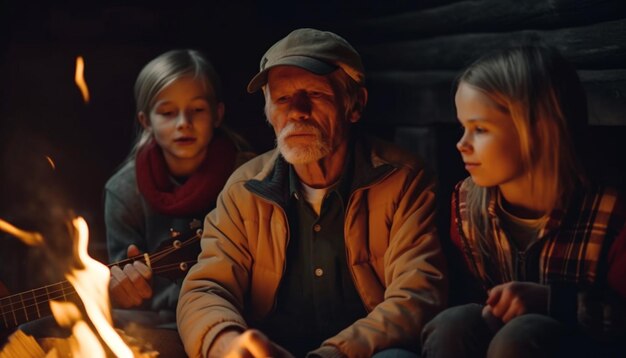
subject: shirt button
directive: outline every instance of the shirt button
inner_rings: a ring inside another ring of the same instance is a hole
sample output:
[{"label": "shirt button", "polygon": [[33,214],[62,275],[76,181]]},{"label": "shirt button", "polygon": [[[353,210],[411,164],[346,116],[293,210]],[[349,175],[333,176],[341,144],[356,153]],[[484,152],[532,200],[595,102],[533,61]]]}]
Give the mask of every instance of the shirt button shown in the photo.
[{"label": "shirt button", "polygon": [[314,273],[316,277],[320,277],[323,276],[324,272],[322,268],[316,268],[314,271]]},{"label": "shirt button", "polygon": [[317,224],[316,223],[313,227],[313,230],[316,232],[320,232],[321,230],[321,225]]}]

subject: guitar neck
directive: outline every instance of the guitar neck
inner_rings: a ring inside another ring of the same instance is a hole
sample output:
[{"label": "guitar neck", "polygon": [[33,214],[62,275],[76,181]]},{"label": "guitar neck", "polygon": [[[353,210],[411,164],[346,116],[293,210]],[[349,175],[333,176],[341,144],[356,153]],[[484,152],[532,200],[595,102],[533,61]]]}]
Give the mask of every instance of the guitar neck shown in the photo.
[{"label": "guitar neck", "polygon": [[[12,329],[22,324],[51,314],[49,302],[53,300],[60,301],[69,301],[77,299],[77,293],[68,280],[28,291],[0,298],[0,327],[7,329]],[[120,266],[139,261],[151,267],[153,273],[163,275],[173,272],[178,275],[185,272],[196,261],[197,251],[193,259],[187,259],[189,251],[194,252],[194,243],[197,247],[201,232],[198,232],[185,240],[175,240],[167,247],[150,255],[142,254],[107,265],[107,267]],[[175,263],[169,263],[173,257]]]},{"label": "guitar neck", "polygon": [[19,325],[51,314],[49,301],[53,300],[62,301],[68,301],[76,298],[76,292],[72,285],[67,281],[49,285],[2,298],[0,298],[0,322],[4,328],[8,329],[17,327]]}]

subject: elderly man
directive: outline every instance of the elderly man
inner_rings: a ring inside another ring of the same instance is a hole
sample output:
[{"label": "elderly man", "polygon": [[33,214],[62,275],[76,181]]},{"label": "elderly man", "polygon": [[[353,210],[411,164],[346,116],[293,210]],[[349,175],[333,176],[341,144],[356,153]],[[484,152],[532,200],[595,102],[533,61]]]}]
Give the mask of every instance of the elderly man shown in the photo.
[{"label": "elderly man", "polygon": [[231,176],[219,198],[216,209],[207,216],[200,258],[184,280],[177,311],[179,331],[189,356],[276,357],[286,356],[343,357],[369,357],[373,355],[416,356],[421,328],[445,305],[447,284],[444,274],[444,261],[436,233],[434,181],[419,160],[391,145],[357,134],[353,127],[360,119],[367,100],[362,63],[358,54],[344,39],[332,33],[299,28],[271,47],[262,58],[259,72],[247,86],[250,93],[263,89],[266,115],[276,134],[277,148],[245,164]]}]

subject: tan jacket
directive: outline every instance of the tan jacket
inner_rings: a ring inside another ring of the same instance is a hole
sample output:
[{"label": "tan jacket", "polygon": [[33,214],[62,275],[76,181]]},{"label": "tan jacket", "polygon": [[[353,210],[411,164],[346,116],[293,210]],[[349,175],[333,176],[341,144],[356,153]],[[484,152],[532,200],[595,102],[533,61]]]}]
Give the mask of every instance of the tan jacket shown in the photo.
[{"label": "tan jacket", "polygon": [[[360,172],[366,173],[363,184],[351,192],[345,216],[345,242],[347,257],[355,286],[368,312],[366,316],[324,342],[318,352],[324,356],[368,357],[384,348],[397,347],[419,349],[419,338],[423,326],[444,307],[447,297],[447,283],[444,270],[445,264],[435,228],[435,205],[434,180],[425,171],[422,163],[406,153],[382,141],[357,141],[354,151],[355,164]],[[288,199],[288,165],[275,149],[246,163],[232,175],[218,199],[217,207],[206,217],[201,255],[186,277],[182,287],[177,312],[179,331],[188,354],[192,357],[205,356],[218,333],[229,327],[248,328],[247,322],[256,322],[272,312],[277,292],[285,267],[285,255],[290,232],[283,203]]]}]

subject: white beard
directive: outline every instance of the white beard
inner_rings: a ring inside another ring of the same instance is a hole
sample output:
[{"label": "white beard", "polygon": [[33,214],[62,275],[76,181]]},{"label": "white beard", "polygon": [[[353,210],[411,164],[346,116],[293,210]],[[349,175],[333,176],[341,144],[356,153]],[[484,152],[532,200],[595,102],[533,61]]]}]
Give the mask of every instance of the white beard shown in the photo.
[{"label": "white beard", "polygon": [[[319,128],[311,124],[295,122],[291,122],[282,129],[277,138],[277,146],[282,155],[289,164],[305,164],[314,162],[328,155],[331,151],[331,147],[328,142],[323,136]],[[305,144],[301,143],[297,143],[289,144],[287,138],[294,133],[305,133],[314,135],[314,139]]]}]

